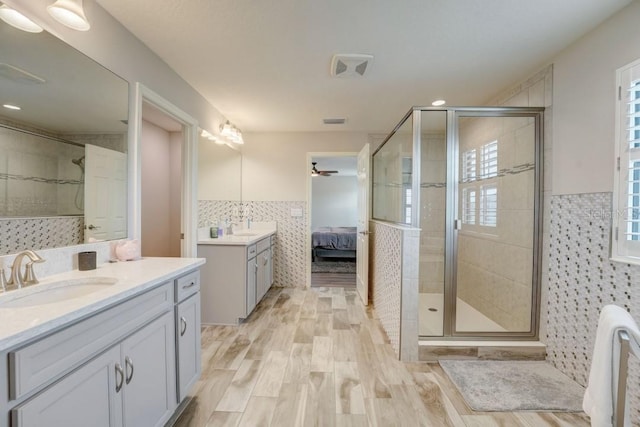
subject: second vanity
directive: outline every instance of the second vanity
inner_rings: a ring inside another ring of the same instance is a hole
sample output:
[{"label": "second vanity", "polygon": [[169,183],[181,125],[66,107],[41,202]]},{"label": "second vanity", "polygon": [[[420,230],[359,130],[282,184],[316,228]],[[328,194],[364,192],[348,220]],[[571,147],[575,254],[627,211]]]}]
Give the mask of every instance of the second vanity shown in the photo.
[{"label": "second vanity", "polygon": [[56,425],[73,426],[89,425],[96,426],[162,426],[170,419],[199,377],[200,371],[200,277],[198,269],[204,261],[200,259],[174,258],[150,258],[137,261],[102,265],[91,271],[73,271],[46,278],[40,284],[0,295],[0,358],[4,366],[0,371],[0,427]]},{"label": "second vanity", "polygon": [[273,255],[275,246],[276,224],[265,223],[249,230],[243,230],[221,238],[210,238],[206,236],[206,230],[201,230],[198,242],[198,257],[208,260],[202,269],[203,284],[202,289],[202,324],[217,324],[236,325],[243,319],[247,318],[269,289],[273,283],[274,275]]}]

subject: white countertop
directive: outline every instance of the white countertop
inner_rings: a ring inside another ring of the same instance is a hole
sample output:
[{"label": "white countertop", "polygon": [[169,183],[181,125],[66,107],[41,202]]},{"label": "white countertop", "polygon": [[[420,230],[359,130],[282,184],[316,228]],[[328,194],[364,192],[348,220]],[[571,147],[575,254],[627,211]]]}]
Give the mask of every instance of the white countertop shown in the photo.
[{"label": "white countertop", "polygon": [[244,229],[239,231],[240,234],[225,235],[224,237],[214,238],[208,237],[208,228],[201,228],[198,233],[198,244],[209,245],[242,245],[247,246],[257,242],[262,239],[277,233],[275,228],[255,229]]},{"label": "white countertop", "polygon": [[[101,264],[96,270],[84,271],[75,270],[47,277],[38,284],[0,294],[0,352],[66,325],[101,309],[105,308],[158,285],[173,277],[192,270],[204,264],[205,260],[201,258],[146,258],[135,261]],[[116,283],[89,294],[58,302],[18,308],[2,308],[2,303],[49,288],[55,283],[63,280],[106,277],[118,279]]]}]

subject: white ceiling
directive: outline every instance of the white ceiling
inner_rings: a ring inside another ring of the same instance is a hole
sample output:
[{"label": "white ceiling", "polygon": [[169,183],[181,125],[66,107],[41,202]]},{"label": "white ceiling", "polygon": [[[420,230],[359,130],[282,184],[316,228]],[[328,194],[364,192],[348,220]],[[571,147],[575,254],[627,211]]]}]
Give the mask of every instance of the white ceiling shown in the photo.
[{"label": "white ceiling", "polygon": [[[164,60],[229,119],[244,131],[313,131],[336,130],[388,132],[412,105],[426,105],[439,98],[445,98],[449,105],[475,105],[486,103],[490,97],[545,65],[562,49],[627,4],[630,0],[405,0],[289,0],[267,1],[241,0],[97,0],[101,5]],[[363,79],[341,79],[329,77],[331,56],[337,53],[374,54],[374,64]],[[345,125],[323,125],[322,118],[347,117]]]}]

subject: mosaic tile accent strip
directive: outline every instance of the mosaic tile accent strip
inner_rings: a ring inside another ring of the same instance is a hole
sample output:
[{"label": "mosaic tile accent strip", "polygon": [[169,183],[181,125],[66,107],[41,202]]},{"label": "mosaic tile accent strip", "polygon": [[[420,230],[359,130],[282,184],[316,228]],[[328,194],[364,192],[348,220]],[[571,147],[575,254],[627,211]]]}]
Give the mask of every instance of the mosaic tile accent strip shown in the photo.
[{"label": "mosaic tile accent strip", "polygon": [[[211,218],[231,218],[234,222],[248,217],[257,222],[264,222],[275,221],[277,225],[277,234],[274,258],[275,266],[275,274],[274,285],[281,287],[305,287],[307,275],[306,242],[306,235],[308,228],[308,213],[305,201],[224,201],[200,200],[198,204],[198,227],[206,226],[206,221]],[[296,217],[291,216],[292,209],[302,209],[302,216]],[[238,212],[243,212],[242,218],[239,218]]]},{"label": "mosaic tile accent strip", "polygon": [[231,218],[236,216],[241,205],[241,201],[230,201],[208,200],[198,200],[198,228],[207,226],[209,221],[220,221],[227,218]]},{"label": "mosaic tile accent strip", "polygon": [[23,218],[0,219],[0,236],[4,236],[0,244],[0,254],[10,254],[29,249],[44,249],[62,247],[81,244],[84,239],[84,216],[65,216],[63,217]]},{"label": "mosaic tile accent strip", "polygon": [[[546,339],[548,360],[559,369],[582,385],[587,384],[600,309],[605,305],[615,304],[626,309],[636,320],[640,322],[640,266],[609,261],[610,228],[612,209],[612,193],[594,193],[589,194],[551,196],[551,206],[548,284],[548,304],[546,309],[547,325]],[[631,356],[628,383],[628,393],[631,419],[640,420],[640,362]]]},{"label": "mosaic tile accent strip", "polygon": [[372,235],[370,246],[370,260],[371,264],[370,277],[373,292],[372,301],[377,315],[384,329],[397,356],[400,356],[401,299],[402,295],[402,230],[396,227],[376,222],[370,222],[370,228]]}]

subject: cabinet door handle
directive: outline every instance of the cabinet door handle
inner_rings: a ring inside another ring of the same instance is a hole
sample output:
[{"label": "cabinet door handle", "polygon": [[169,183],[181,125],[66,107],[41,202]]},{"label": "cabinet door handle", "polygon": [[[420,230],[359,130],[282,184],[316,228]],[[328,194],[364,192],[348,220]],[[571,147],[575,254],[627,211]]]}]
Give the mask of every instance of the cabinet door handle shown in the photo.
[{"label": "cabinet door handle", "polygon": [[[127,372],[126,380],[126,384],[129,384],[133,377],[134,371],[134,366],[131,358],[127,356],[126,358],[125,356],[125,368]],[[130,374],[129,371],[129,367],[130,369]]]},{"label": "cabinet door handle", "polygon": [[267,265],[268,261],[268,257],[265,255],[263,259],[263,264],[266,265]]},{"label": "cabinet door handle", "polygon": [[190,288],[196,285],[196,283],[197,282],[193,281],[191,282],[187,285],[183,286],[183,290],[184,289]]},{"label": "cabinet door handle", "polygon": [[184,317],[180,317],[180,321],[182,326],[181,329],[180,336],[182,336],[185,334],[187,327],[187,322],[185,318]]},{"label": "cabinet door handle", "polygon": [[118,393],[121,389],[123,385],[124,381],[124,373],[120,364],[116,363],[115,365],[116,381],[116,393]]}]

